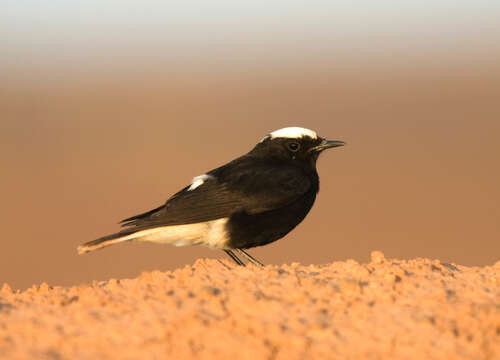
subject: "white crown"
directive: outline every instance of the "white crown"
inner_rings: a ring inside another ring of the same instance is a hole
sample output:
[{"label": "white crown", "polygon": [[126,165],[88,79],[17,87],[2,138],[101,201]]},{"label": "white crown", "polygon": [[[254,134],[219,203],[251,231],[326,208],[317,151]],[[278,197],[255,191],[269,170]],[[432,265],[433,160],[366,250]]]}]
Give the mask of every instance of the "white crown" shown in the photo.
[{"label": "white crown", "polygon": [[269,137],[270,139],[277,138],[300,138],[305,136],[309,137],[313,139],[317,139],[317,133],[309,129],[298,127],[286,127],[272,132],[261,140],[262,141]]}]

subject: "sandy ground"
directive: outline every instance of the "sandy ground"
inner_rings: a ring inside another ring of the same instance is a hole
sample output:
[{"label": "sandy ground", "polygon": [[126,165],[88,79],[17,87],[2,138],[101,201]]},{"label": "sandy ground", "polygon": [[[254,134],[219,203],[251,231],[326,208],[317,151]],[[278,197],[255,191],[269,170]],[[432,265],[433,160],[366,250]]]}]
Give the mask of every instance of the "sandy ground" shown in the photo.
[{"label": "sandy ground", "polygon": [[4,359],[150,359],[158,358],[193,359],[320,359],[324,358],[407,359],[500,359],[500,262],[488,267],[468,267],[426,259],[402,260],[386,260],[382,253],[374,251],[369,264],[360,264],[351,260],[323,265],[304,266],[298,263],[260,268],[250,265],[244,268],[234,266],[230,262],[205,259],[175,271],[142,273],[137,279],[112,280],[71,287],[34,286],[23,292],[14,292],[5,284],[0,291],[0,357]]}]

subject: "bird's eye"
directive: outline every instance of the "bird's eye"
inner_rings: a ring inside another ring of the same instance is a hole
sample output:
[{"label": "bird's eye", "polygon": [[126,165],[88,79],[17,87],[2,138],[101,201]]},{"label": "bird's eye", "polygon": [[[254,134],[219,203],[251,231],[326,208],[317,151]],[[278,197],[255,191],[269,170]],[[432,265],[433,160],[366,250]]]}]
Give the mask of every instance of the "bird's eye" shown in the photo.
[{"label": "bird's eye", "polygon": [[291,142],[287,144],[289,150],[293,152],[294,152],[298,151],[300,147],[299,143],[295,142]]}]

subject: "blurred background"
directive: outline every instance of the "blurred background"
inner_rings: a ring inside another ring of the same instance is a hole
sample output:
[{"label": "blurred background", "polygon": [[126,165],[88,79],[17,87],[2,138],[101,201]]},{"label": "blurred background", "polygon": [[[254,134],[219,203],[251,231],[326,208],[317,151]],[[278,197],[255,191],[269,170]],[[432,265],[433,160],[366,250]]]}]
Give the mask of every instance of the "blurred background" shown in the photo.
[{"label": "blurred background", "polygon": [[351,258],[366,263],[372,250],[382,250],[387,257],[405,258],[426,257],[467,265],[489,265],[500,259],[500,3],[493,1],[294,1],[281,2],[187,1],[3,1],[0,7],[0,215],[2,230],[0,245],[0,281],[21,289],[45,281],[52,285],[67,285],[111,278],[134,277],[143,271],[175,269],[203,257],[224,257],[224,253],[201,247],[178,248],[151,244],[123,244],[83,256],[77,256],[76,245],[118,230],[118,220],[158,206],[195,177],[249,151],[265,134],[285,126],[303,126],[317,131],[321,136],[349,142],[347,146],[324,153],[318,163],[322,189],[314,207],[304,222],[284,239],[250,252],[267,265],[296,262],[319,264]]}]

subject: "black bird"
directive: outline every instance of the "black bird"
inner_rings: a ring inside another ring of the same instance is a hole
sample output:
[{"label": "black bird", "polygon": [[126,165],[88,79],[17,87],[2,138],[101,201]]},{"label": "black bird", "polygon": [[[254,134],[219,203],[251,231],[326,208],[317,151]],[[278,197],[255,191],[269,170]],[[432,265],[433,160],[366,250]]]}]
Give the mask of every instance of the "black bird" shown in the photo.
[{"label": "black bird", "polygon": [[233,252],[237,252],[256,265],[263,265],[244,250],[268,244],[283,237],[298,225],[305,217],[314,203],[319,187],[319,178],[316,169],[316,161],[323,150],[344,145],[343,141],[334,141],[321,138],[314,131],[298,127],[288,127],[273,132],[264,137],[250,152],[220,167],[194,178],[191,184],[175,194],[163,205],[147,212],[126,219],[121,222],[123,228],[120,232],[88,242],[78,247],[78,252],[82,254],[117,243],[127,241],[155,242],[180,246],[201,244],[209,247],[224,250],[238,265],[245,265]]}]

